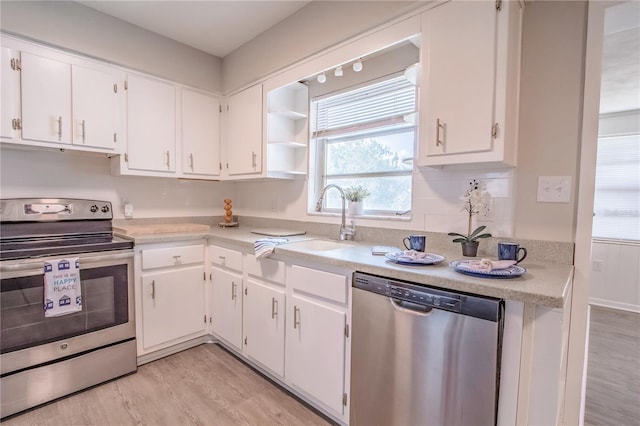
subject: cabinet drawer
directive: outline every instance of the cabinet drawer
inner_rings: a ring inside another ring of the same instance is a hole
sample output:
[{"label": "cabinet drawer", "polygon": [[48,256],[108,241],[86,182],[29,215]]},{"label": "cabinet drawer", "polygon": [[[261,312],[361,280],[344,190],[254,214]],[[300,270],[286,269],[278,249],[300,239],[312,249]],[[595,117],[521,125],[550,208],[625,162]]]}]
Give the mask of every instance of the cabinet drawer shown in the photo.
[{"label": "cabinet drawer", "polygon": [[211,245],[210,248],[210,254],[211,264],[221,266],[239,271],[242,271],[242,253],[237,251],[217,246]]},{"label": "cabinet drawer", "polygon": [[346,276],[304,267],[293,265],[291,272],[291,282],[293,289],[301,291],[335,301],[341,303],[347,303],[347,287],[348,281]]},{"label": "cabinet drawer", "polygon": [[282,284],[285,285],[285,267],[284,262],[271,259],[256,260],[255,255],[246,255],[245,268],[249,275],[253,275],[262,279]]},{"label": "cabinet drawer", "polygon": [[204,262],[204,245],[195,245],[156,249],[144,249],[141,251],[142,263],[142,270],[165,267],[178,266]]}]

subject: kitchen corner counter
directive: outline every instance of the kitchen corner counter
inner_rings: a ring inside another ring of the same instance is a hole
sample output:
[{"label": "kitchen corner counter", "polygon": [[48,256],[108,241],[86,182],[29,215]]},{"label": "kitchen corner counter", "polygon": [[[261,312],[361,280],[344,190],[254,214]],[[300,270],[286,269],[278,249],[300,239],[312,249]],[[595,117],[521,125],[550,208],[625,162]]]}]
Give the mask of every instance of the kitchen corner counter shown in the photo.
[{"label": "kitchen corner counter", "polygon": [[[512,300],[555,308],[564,308],[573,276],[573,266],[526,259],[522,264],[528,271],[520,277],[507,279],[485,278],[473,277],[456,272],[449,265],[450,261],[462,259],[461,253],[433,248],[427,250],[445,256],[445,260],[439,264],[422,266],[400,265],[388,261],[385,256],[371,254],[371,246],[378,243],[357,241],[349,243],[346,247],[331,250],[317,251],[299,249],[294,245],[282,244],[276,247],[272,256],[283,260],[315,262],[425,285],[475,294]],[[148,234],[130,235],[118,232],[117,235],[133,239],[136,244],[152,244],[209,238],[210,242],[222,245],[231,245],[251,254],[254,248],[254,241],[265,236],[250,233],[252,228],[247,227],[225,228],[211,226],[209,230],[186,231],[175,228],[176,232],[157,232]],[[328,240],[325,236],[307,235],[287,237],[291,243],[315,239]]]}]

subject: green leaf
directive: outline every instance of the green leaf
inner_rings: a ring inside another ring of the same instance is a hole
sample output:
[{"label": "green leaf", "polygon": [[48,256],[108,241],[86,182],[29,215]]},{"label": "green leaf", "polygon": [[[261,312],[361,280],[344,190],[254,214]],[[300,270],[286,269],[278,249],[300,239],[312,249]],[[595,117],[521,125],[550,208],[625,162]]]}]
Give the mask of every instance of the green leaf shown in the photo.
[{"label": "green leaf", "polygon": [[468,241],[466,237],[462,237],[464,238],[457,238],[452,240],[452,242],[456,243],[461,242],[466,242]]},{"label": "green leaf", "polygon": [[461,237],[466,238],[466,235],[461,234],[452,232],[448,233],[449,236],[457,236]]},{"label": "green leaf", "polygon": [[484,238],[488,238],[492,236],[490,233],[486,233],[473,237],[472,241],[473,240],[475,240]]},{"label": "green leaf", "polygon": [[486,228],[487,227],[483,225],[481,226],[480,226],[473,231],[471,235],[469,235],[469,239],[472,240]]}]

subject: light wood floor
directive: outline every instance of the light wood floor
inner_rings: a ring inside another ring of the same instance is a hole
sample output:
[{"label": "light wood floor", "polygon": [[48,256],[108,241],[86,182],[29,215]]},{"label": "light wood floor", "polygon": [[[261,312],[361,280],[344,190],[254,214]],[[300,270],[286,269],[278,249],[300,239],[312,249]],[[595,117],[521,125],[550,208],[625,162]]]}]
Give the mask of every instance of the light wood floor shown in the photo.
[{"label": "light wood floor", "polygon": [[215,344],[205,344],[139,367],[136,373],[57,401],[4,421],[2,426],[49,425],[211,425],[329,425],[330,423],[294,398],[256,373]]},{"label": "light wood floor", "polygon": [[585,425],[612,425],[623,426],[640,425],[640,314],[591,306],[590,333],[585,410]]}]

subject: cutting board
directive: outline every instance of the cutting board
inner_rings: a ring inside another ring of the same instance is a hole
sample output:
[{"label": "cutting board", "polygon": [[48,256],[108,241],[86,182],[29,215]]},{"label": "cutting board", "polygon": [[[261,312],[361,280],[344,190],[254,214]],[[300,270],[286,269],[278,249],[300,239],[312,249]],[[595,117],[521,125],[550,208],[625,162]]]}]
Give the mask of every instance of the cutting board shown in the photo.
[{"label": "cutting board", "polygon": [[170,233],[210,232],[210,226],[202,224],[186,223],[176,223],[174,224],[157,224],[135,225],[130,225],[118,227],[114,227],[114,232],[130,236],[136,236],[157,234]]},{"label": "cutting board", "polygon": [[304,231],[299,231],[283,229],[273,228],[263,228],[251,230],[251,233],[262,235],[278,237],[284,237],[288,236],[303,235],[307,233]]}]

